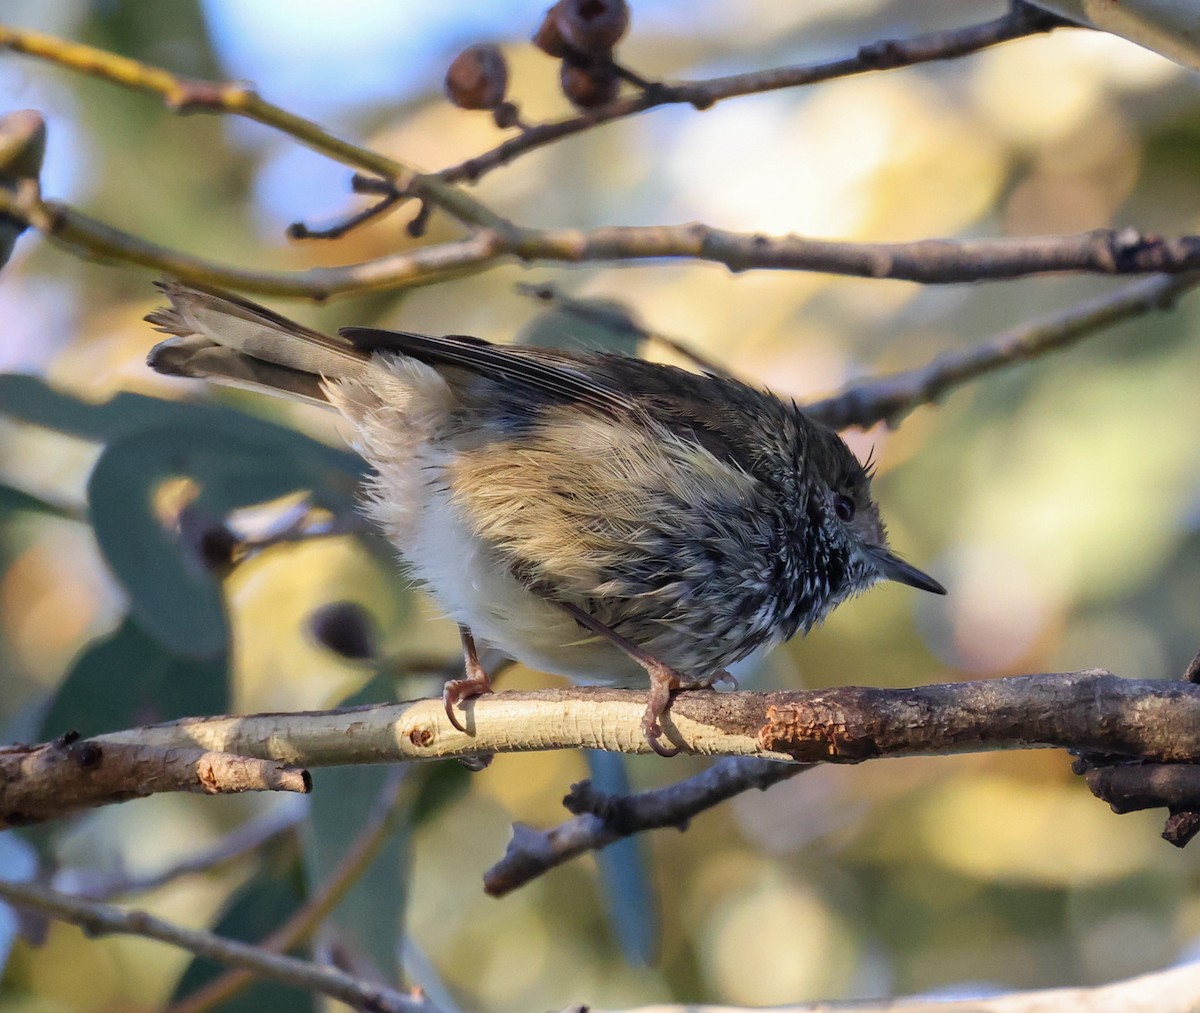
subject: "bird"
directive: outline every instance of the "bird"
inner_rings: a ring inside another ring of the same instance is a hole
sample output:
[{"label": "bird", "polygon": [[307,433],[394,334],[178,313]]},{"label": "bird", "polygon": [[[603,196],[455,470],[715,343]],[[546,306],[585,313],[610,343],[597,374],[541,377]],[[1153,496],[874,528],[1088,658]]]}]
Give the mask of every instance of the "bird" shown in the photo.
[{"label": "bird", "polygon": [[533,668],[589,684],[650,685],[641,727],[649,747],[664,756],[676,755],[661,723],[675,690],[711,686],[730,677],[726,668],[818,625],[838,604],[885,579],[943,595],[942,585],[892,552],[871,488],[872,468],[859,462],[840,436],[791,402],[716,371],[701,373],[614,353],[500,345],[466,335],[439,336],[352,326],[324,335],[236,295],[168,280],[158,283],[168,302],[145,319],[167,337],[152,349],[147,363],[160,373],[199,378],[331,407],[351,423],[354,447],[371,467],[361,509],[378,525],[461,633],[465,675],[446,682],[442,701],[452,725],[466,731],[456,712],[465,700],[492,691],[477,641]]}]

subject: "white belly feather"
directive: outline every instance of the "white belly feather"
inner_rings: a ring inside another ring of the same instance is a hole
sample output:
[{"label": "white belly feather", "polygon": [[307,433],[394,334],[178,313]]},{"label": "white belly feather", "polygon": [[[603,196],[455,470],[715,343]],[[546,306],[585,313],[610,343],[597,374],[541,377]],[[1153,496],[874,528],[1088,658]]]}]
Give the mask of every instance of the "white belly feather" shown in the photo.
[{"label": "white belly feather", "polygon": [[584,630],[567,613],[524,588],[492,550],[470,530],[447,487],[445,471],[454,451],[433,449],[454,400],[446,381],[432,368],[412,359],[376,360],[370,379],[329,382],[326,389],[332,403],[356,426],[356,448],[377,471],[367,509],[450,618],[469,629],[475,637],[530,667],[587,682],[635,685],[646,680],[645,671],[610,644]]}]

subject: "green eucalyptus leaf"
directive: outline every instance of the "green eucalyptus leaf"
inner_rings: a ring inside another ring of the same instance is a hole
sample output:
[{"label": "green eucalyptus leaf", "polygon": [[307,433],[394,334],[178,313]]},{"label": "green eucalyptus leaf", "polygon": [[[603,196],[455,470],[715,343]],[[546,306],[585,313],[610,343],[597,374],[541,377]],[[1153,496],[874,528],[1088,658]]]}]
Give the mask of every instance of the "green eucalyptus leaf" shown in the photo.
[{"label": "green eucalyptus leaf", "polygon": [[95,536],[108,565],[129,594],[131,614],[172,652],[199,659],[220,656],[226,649],[229,635],[220,585],[201,560],[183,551],[175,534],[162,525],[154,512],[153,495],[163,480],[177,474],[187,474],[188,442],[195,442],[196,433],[171,427],[137,433],[109,444],[97,462],[88,483],[88,499]]},{"label": "green eucalyptus leaf", "polygon": [[[357,456],[345,450],[332,448],[293,430],[223,406],[186,403],[123,392],[102,403],[91,403],[54,388],[39,378],[21,374],[0,374],[0,415],[98,442],[111,442],[140,431],[168,426],[191,427],[200,442],[232,439],[255,445],[268,444],[304,461],[311,474],[329,480],[341,493],[351,494],[365,467]],[[252,497],[242,497],[241,502],[256,502]]]},{"label": "green eucalyptus leaf", "polygon": [[114,632],[89,644],[77,658],[59,688],[42,723],[41,738],[50,739],[72,730],[87,736],[193,715],[219,714],[228,711],[227,660],[223,655],[199,661],[172,654],[128,616]]},{"label": "green eucalyptus leaf", "polygon": [[[310,803],[310,816],[304,836],[304,862],[310,890],[319,890],[361,834],[363,826],[386,806],[390,806],[388,835],[330,917],[340,944],[374,966],[385,981],[398,984],[400,944],[411,859],[410,823],[411,791],[397,779],[410,777],[417,771],[385,766],[356,766],[313,770],[314,788]],[[392,678],[378,676],[342,705],[351,706],[394,700]]]},{"label": "green eucalyptus leaf", "polygon": [[22,374],[0,374],[0,413],[10,418],[85,439],[100,441],[115,438],[126,433],[164,423],[177,411],[191,407],[164,400],[122,392],[103,403],[91,403],[57,390],[38,377]]},{"label": "green eucalyptus leaf", "polygon": [[[304,901],[303,889],[292,862],[284,870],[266,870],[252,878],[235,894],[212,931],[222,937],[249,943],[258,943],[277,929],[292,916]],[[314,996],[308,990],[271,981],[257,979],[243,990],[217,1007],[220,1013],[299,1013],[318,1009]],[[172,1000],[176,1002],[198,990],[226,971],[226,966],[201,958],[194,958],[177,984]]]},{"label": "green eucalyptus leaf", "polygon": [[88,484],[89,507],[97,541],[111,569],[130,594],[132,614],[170,649],[192,657],[208,657],[224,650],[228,634],[219,582],[202,560],[158,520],[154,506],[154,493],[167,478],[192,478],[199,490],[194,506],[216,524],[231,510],[308,489],[315,501],[338,512],[351,511],[362,464],[350,455],[329,448],[291,430],[225,409],[179,405],[161,425],[133,431],[111,441],[98,459]]}]

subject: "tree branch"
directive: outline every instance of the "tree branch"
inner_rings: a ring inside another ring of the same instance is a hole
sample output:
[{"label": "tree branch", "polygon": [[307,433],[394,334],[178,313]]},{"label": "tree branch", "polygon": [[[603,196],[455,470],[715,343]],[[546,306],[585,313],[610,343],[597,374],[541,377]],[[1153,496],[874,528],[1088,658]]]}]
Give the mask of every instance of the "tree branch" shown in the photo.
[{"label": "tree branch", "polygon": [[1178,298],[1200,284],[1200,272],[1154,277],[1009,330],[973,348],[944,353],[925,366],[883,377],[871,378],[851,384],[833,396],[805,406],[805,412],[837,430],[855,426],[868,428],[881,420],[894,427],[916,407],[941,400],[948,392],[979,377],[1071,346],[1114,325],[1149,312],[1171,308]]},{"label": "tree branch", "polygon": [[123,742],[97,739],[83,740],[68,734],[52,742],[33,747],[16,745],[0,749],[0,830],[36,823],[96,807],[165,792],[220,794],[253,791],[288,791],[306,793],[312,789],[308,772],[278,760],[242,752],[211,750],[182,742],[156,745],[137,741],[136,736]]},{"label": "tree branch", "polygon": [[[706,755],[740,755],[798,762],[855,763],[878,757],[1053,747],[1166,762],[1200,761],[1200,687],[1191,683],[1129,680],[1094,670],[898,689],[852,687],[769,693],[690,691],[677,694],[663,722],[667,740],[689,752]],[[650,752],[640,725],[645,706],[645,692],[589,687],[491,694],[464,703],[468,735],[451,726],[440,698],[332,711],[186,719],[97,737],[84,744],[97,747],[104,758],[113,744],[161,750],[206,750],[306,767],[389,762],[559,748],[587,748],[636,753]],[[0,815],[13,813],[12,793],[34,791],[47,801],[38,814],[43,820],[60,814],[51,807],[56,796],[77,797],[93,774],[68,763],[46,764],[34,779],[16,770],[28,747],[21,754],[0,753]],[[139,795],[158,788],[131,778],[127,787]],[[95,799],[94,805],[121,799],[118,790]],[[34,752],[55,750],[52,744],[39,747]]]},{"label": "tree branch", "polygon": [[989,22],[897,40],[882,40],[862,46],[853,56],[812,64],[778,68],[699,81],[653,85],[637,94],[620,98],[600,108],[555,122],[528,126],[520,134],[479,155],[437,173],[443,182],[475,181],[488,172],[509,163],[524,154],[576,134],[665,105],[688,104],[701,111],[729,98],[815,84],[835,79],[937,61],[955,59],[1004,42],[1051,31],[1056,28],[1077,25],[1025,3],[1014,3],[1006,14]]},{"label": "tree branch", "polygon": [[124,871],[113,872],[67,867],[56,871],[51,882],[53,888],[70,895],[88,900],[105,901],[152,891],[183,877],[204,873],[252,855],[267,842],[292,830],[307,816],[307,806],[277,805],[244,822],[203,850],[189,855],[157,871],[140,875],[132,875]]},{"label": "tree branch", "polygon": [[512,239],[498,243],[498,252],[512,254],[526,262],[543,261],[575,263],[664,259],[688,259],[722,264],[735,273],[751,269],[808,271],[849,276],[944,284],[1010,279],[1037,274],[1067,273],[1134,274],[1157,272],[1176,273],[1200,269],[1200,236],[1189,235],[1170,239],[1143,235],[1134,229],[1100,229],[1074,235],[961,240],[933,239],[894,243],[863,243],[813,239],[795,235],[768,236],[732,232],[695,223],[672,226],[607,226],[588,231],[564,229],[517,229]]},{"label": "tree branch", "polygon": [[[384,204],[354,217],[366,221],[393,206],[401,196],[415,197],[440,206],[462,222],[506,233],[511,223],[453,183],[478,179],[482,174],[536,148],[605,123],[667,104],[688,104],[703,110],[727,98],[818,83],[836,78],[961,57],[989,46],[1073,24],[1026,3],[1014,3],[1007,14],[988,22],[902,40],[883,40],[862,46],[853,56],[812,65],[795,66],[672,85],[653,84],[634,97],[615,101],[598,110],[556,122],[525,128],[520,135],[464,163],[436,173],[424,173],[374,150],[341,139],[315,123],[268,102],[247,84],[189,79],[130,58],[40,32],[0,25],[0,47],[160,98],[169,109],[181,113],[199,112],[237,115],[271,127],[333,159],[390,181]],[[342,234],[347,228],[307,231],[310,236]]]},{"label": "tree branch", "polygon": [[[34,227],[80,252],[138,263],[197,284],[233,287],[251,292],[324,298],[335,294],[412,286],[490,267],[509,256],[523,260],[573,263],[666,258],[695,259],[723,264],[731,270],[766,269],[801,270],[942,284],[1058,272],[1130,273],[1179,272],[1200,268],[1200,237],[1143,237],[1134,230],[1100,230],[1075,236],[965,241],[929,240],[906,243],[850,243],[785,236],[744,235],[700,225],[598,228],[590,231],[519,228],[451,184],[333,136],[319,126],[263,101],[252,89],[241,85],[186,80],[162,69],[43,34],[0,26],[0,46],[161,97],[172,109],[237,114],[267,124],[340,161],[366,168],[387,178],[408,177],[399,191],[438,205],[479,231],[472,237],[357,264],[298,272],[267,272],[234,268],[191,257],[105,226],[60,203],[42,201],[32,179],[11,190],[0,190],[0,216]],[[1019,3],[1006,17],[953,32],[865,47],[854,57],[813,68],[794,68],[674,87],[673,100],[704,104],[726,97],[951,56],[1063,23]],[[574,119],[593,126],[601,112]]]},{"label": "tree branch", "polygon": [[414,287],[490,269],[513,257],[521,261],[577,264],[658,259],[687,259],[721,264],[736,272],[754,269],[812,271],[830,274],[942,284],[1008,279],[1049,273],[1141,274],[1162,272],[1180,274],[1200,269],[1200,236],[1146,237],[1132,229],[1093,231],[1076,235],[978,240],[922,240],[905,243],[861,243],[817,240],[791,235],[771,237],[730,232],[699,225],[597,228],[592,230],[509,228],[504,234],[481,228],[465,239],[441,243],[350,265],[283,272],[237,268],[190,256],[102,224],[61,202],[41,200],[34,180],[25,180],[12,191],[0,188],[0,214],[36,229],[80,255],[106,257],[150,267],[193,284],[234,288],[247,292],[322,300],[337,295]]},{"label": "tree branch", "polygon": [[0,24],[0,48],[42,59],[68,69],[161,98],[168,108],[179,113],[203,112],[240,116],[272,127],[336,161],[395,180],[403,180],[402,191],[438,205],[463,222],[504,232],[508,223],[467,192],[432,175],[424,174],[377,151],[343,140],[318,125],[262,99],[253,88],[245,84],[187,79],[165,70],[97,48],[31,30],[19,29]]},{"label": "tree branch", "polygon": [[437,1013],[432,1004],[422,997],[407,995],[390,988],[367,983],[333,968],[267,952],[261,948],[201,931],[186,929],[141,911],[130,911],[68,896],[38,885],[0,880],[0,899],[20,907],[39,911],[57,919],[75,924],[91,935],[130,934],[161,941],[203,957],[248,970],[260,976],[339,999],[357,1009],[380,1013]]},{"label": "tree branch", "polygon": [[141,265],[196,285],[236,289],[256,294],[323,300],[337,295],[420,286],[494,267],[503,250],[498,235],[483,229],[463,239],[423,247],[355,264],[333,267],[316,267],[294,272],[240,268],[189,255],[114,228],[93,219],[63,202],[42,200],[34,180],[24,180],[12,191],[0,187],[0,217],[7,215],[65,246],[70,252],[83,257],[97,257]]},{"label": "tree branch", "polygon": [[813,764],[790,764],[750,757],[726,757],[700,773],[668,786],[624,796],[606,796],[595,792],[588,780],[572,786],[563,804],[576,817],[542,833],[520,823],[513,825],[513,835],[503,858],[483,875],[486,893],[500,897],[588,851],[599,850],[624,837],[647,830],[674,827],[684,831],[692,817],[752,788],[762,790],[812,768]]},{"label": "tree branch", "polygon": [[[402,800],[403,772],[398,770],[387,781],[368,819],[326,880],[287,920],[256,946],[266,953],[282,953],[306,943],[370,865],[389,835],[395,830]],[[168,1013],[203,1013],[219,1006],[241,992],[253,982],[254,972],[245,968],[233,968],[170,1007]]]}]

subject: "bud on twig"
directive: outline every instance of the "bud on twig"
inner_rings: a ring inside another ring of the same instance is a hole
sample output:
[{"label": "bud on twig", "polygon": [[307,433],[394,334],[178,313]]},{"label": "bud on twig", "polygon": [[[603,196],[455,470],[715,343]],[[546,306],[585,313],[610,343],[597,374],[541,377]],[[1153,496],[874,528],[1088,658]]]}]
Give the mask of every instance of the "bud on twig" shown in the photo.
[{"label": "bud on twig", "polygon": [[500,50],[496,46],[476,45],[467,48],[456,57],[448,70],[445,80],[445,90],[450,101],[460,108],[477,110],[494,109],[503,103],[508,83],[508,70],[506,62]]},{"label": "bud on twig", "polygon": [[610,63],[582,66],[564,60],[560,72],[560,82],[564,95],[577,107],[587,109],[604,105],[616,98],[620,88],[620,80],[614,67]]},{"label": "bud on twig", "polygon": [[552,57],[563,58],[582,55],[596,59],[607,59],[616,45],[628,30],[630,19],[628,6],[624,0],[560,0],[547,13],[533,40],[534,44]]}]

